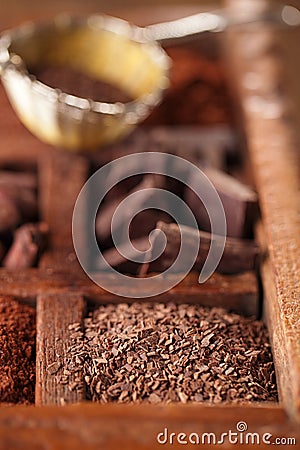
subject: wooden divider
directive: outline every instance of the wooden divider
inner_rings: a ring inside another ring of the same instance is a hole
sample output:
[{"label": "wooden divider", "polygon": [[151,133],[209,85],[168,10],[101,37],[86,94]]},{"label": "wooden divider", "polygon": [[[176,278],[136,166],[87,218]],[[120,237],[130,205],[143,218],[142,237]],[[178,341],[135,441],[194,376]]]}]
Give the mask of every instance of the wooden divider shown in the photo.
[{"label": "wooden divider", "polygon": [[[262,267],[262,273],[264,292],[265,318],[268,324],[275,362],[280,399],[287,411],[294,420],[300,421],[300,252],[300,153],[295,134],[295,124],[291,112],[288,90],[284,83],[285,79],[281,43],[272,27],[255,25],[248,27],[232,29],[228,37],[227,53],[231,66],[231,73],[243,114],[244,128],[261,206],[265,245],[268,251],[268,256]],[[249,7],[268,8],[268,2],[241,0],[227,0],[230,11],[238,17]]]},{"label": "wooden divider", "polygon": [[70,343],[70,337],[71,333],[69,328],[75,323],[82,325],[83,318],[85,313],[85,301],[81,295],[64,293],[59,295],[48,294],[39,295],[37,299],[37,355],[36,378],[36,405],[63,405],[69,403],[75,403],[84,400],[83,377],[82,373],[78,373],[70,375],[70,383],[74,383],[74,389],[69,389],[70,384],[64,382],[66,364],[67,350]]}]

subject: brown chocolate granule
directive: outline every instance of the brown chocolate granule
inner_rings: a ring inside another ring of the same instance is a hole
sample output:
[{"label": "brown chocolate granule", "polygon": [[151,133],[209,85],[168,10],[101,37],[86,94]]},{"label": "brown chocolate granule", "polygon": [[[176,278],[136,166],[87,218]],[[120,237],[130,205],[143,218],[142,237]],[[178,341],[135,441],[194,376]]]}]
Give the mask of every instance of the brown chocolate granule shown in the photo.
[{"label": "brown chocolate granule", "polygon": [[127,93],[116,86],[101,80],[93,78],[84,73],[67,66],[53,66],[50,65],[37,68],[31,70],[38,80],[51,87],[60,89],[65,93],[84,98],[88,98],[96,101],[112,103],[119,102],[127,103],[133,100]]},{"label": "brown chocolate granule", "polygon": [[131,305],[124,304],[100,306],[85,319],[83,333],[79,324],[73,324],[70,328],[70,336],[72,344],[68,351],[68,359],[67,370],[71,373],[83,371],[87,394],[91,400],[103,403],[110,402],[128,403],[135,402],[161,403],[182,402],[238,403],[256,401],[277,401],[277,395],[273,362],[266,329],[261,321],[226,312],[219,308],[206,308],[198,305],[146,303],[135,303]]},{"label": "brown chocolate granule", "polygon": [[35,310],[28,305],[20,304],[15,300],[10,297],[4,296],[0,296],[0,346],[1,350],[0,355],[0,402],[19,403],[34,403],[35,376]]}]

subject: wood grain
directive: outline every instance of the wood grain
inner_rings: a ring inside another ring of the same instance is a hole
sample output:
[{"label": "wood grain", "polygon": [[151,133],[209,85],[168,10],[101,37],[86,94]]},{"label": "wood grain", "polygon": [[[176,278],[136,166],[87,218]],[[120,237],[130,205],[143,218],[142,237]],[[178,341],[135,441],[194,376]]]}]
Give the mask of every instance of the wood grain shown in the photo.
[{"label": "wood grain", "polygon": [[[48,224],[50,231],[50,242],[49,251],[44,254],[39,266],[45,269],[51,267],[66,267],[66,262],[69,267],[77,264],[76,258],[72,256],[73,251],[72,230],[72,218],[74,206],[78,195],[88,176],[88,170],[89,166],[88,159],[82,156],[54,149],[51,149],[43,154],[39,160],[40,207],[42,219]],[[85,231],[83,226],[82,235],[84,240]]]},{"label": "wood grain", "polygon": [[[257,315],[259,300],[256,276],[251,271],[242,274],[231,276],[215,274],[205,283],[200,285],[197,281],[197,274],[193,273],[188,276],[178,285],[171,290],[165,293],[152,298],[153,301],[184,303],[197,303],[206,306],[220,306],[247,315]],[[90,281],[83,271],[73,272],[67,270],[59,271],[52,269],[43,270],[34,268],[15,273],[2,269],[0,273],[0,294],[12,295],[20,299],[31,299],[40,294],[53,294],[58,295],[79,293],[91,301],[97,303],[114,303],[123,301],[131,302],[136,299],[124,298],[111,294]],[[111,278],[112,285],[118,281],[111,277]],[[151,286],[151,278],[148,285]]]},{"label": "wood grain", "polygon": [[[64,370],[70,334],[68,326],[77,323],[82,324],[83,319],[85,312],[85,302],[80,294],[69,294],[65,293],[60,295],[43,294],[38,296],[37,301],[37,345],[36,368],[36,405],[62,405],[82,401],[84,398],[84,391],[77,387],[70,391],[67,384],[62,384],[59,380],[64,374]],[[83,375],[79,373],[71,376],[71,382],[75,382],[77,377],[82,381]]]},{"label": "wood grain", "polygon": [[[259,433],[261,439],[264,433],[271,433],[270,442],[275,442],[276,437],[293,437],[298,443],[300,438],[299,428],[287,419],[285,412],[280,408],[272,406],[227,406],[181,405],[180,409],[177,405],[156,406],[150,405],[146,408],[140,405],[133,406],[113,404],[107,405],[81,404],[62,408],[46,407],[42,408],[26,407],[20,407],[0,409],[0,450],[9,450],[19,448],[20,443],[23,450],[42,449],[61,450],[65,449],[108,450],[152,450],[166,447],[177,449],[184,447],[175,438],[172,445],[168,444],[164,446],[157,442],[157,435],[167,428],[169,434],[182,432],[188,435],[193,432],[199,434],[213,432],[219,437],[230,430],[235,431],[238,422],[243,421],[247,424],[249,433]],[[213,446],[214,447],[227,449],[233,447],[227,442],[222,445]],[[254,443],[251,448],[257,450],[265,445]],[[249,448],[249,444],[236,445],[236,448]],[[203,448],[210,448],[211,446],[203,444]],[[292,448],[300,448],[295,444]]]},{"label": "wood grain", "polygon": [[[294,123],[289,106],[289,98],[283,82],[284,74],[281,59],[281,47],[273,31],[265,27],[255,27],[255,29],[233,31],[229,37],[228,53],[231,61],[238,93],[243,110],[245,131],[247,136],[249,150],[260,201],[269,259],[262,272],[265,295],[266,309],[279,385],[280,398],[288,413],[296,420],[300,421],[300,241],[300,161],[300,154],[293,130]],[[241,1],[232,0],[227,3],[233,8],[241,8]],[[246,0],[242,6],[247,7]],[[256,83],[250,83],[254,78]]]}]

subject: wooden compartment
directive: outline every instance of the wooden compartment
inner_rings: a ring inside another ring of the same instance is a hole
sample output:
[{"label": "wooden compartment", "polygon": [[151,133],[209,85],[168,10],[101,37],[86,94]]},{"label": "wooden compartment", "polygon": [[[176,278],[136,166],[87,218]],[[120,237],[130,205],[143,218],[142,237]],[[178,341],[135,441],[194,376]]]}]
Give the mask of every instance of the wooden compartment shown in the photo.
[{"label": "wooden compartment", "polygon": [[[300,275],[298,253],[300,248],[299,197],[299,158],[291,124],[288,120],[287,94],[277,87],[282,83],[280,46],[274,38],[273,31],[262,25],[252,30],[237,29],[228,34],[225,61],[230,66],[236,97],[242,113],[241,125],[244,131],[262,212],[262,220],[257,229],[257,238],[265,252],[261,267],[264,302],[264,317],[269,330],[276,371],[279,394],[279,404],[208,405],[204,404],[134,405],[101,405],[85,403],[85,392],[70,391],[50,374],[62,369],[56,365],[56,354],[61,355],[63,361],[68,342],[66,331],[70,324],[83,321],[87,303],[113,303],[121,300],[92,283],[79,266],[74,252],[70,226],[74,203],[83,184],[89,175],[90,163],[86,158],[52,149],[33,138],[17,121],[1,89],[0,104],[4,119],[1,124],[0,165],[26,163],[30,166],[38,164],[40,210],[41,218],[49,224],[51,244],[40,260],[39,267],[16,272],[0,268],[0,294],[13,296],[21,301],[36,304],[37,326],[36,407],[14,406],[0,410],[0,448],[84,448],[127,449],[160,448],[156,438],[165,428],[174,433],[222,433],[235,428],[238,422],[246,422],[249,432],[270,433],[275,437],[296,438],[299,446],[300,388],[299,296]],[[251,304],[258,305],[258,290],[252,273],[231,277],[216,274],[203,286],[196,285],[191,276],[173,290],[154,300],[162,301],[189,302],[210,305],[224,302],[224,298],[231,302],[229,308],[245,313],[245,297],[251,298]],[[249,81],[255,77],[262,82],[254,87]],[[175,437],[172,447],[182,447]],[[265,60],[272,70],[265,73]],[[234,0],[228,5],[235,9]],[[249,51],[245,52],[245,45],[249,45]]]}]

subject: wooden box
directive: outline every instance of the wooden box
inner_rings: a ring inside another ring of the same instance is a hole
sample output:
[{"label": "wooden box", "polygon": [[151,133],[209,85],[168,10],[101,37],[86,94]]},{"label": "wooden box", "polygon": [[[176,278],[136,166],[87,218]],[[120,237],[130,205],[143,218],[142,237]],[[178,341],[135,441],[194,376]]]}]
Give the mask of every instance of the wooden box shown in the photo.
[{"label": "wooden box", "polygon": [[[54,362],[54,350],[63,356],[67,346],[65,331],[69,324],[82,320],[87,302],[117,302],[117,298],[93,284],[78,265],[73,249],[70,226],[74,203],[81,188],[88,176],[88,162],[85,157],[54,150],[36,140],[18,123],[1,87],[0,166],[24,164],[38,165],[40,208],[42,218],[49,224],[51,242],[38,267],[15,273],[0,268],[0,294],[10,295],[36,305],[37,319],[37,357],[36,406],[0,407],[0,449],[68,449],[152,449],[161,447],[156,438],[165,427],[171,432],[188,434],[212,432],[218,435],[236,427],[237,422],[246,422],[249,431],[261,434],[270,433],[284,445],[290,437],[296,439],[295,448],[300,448],[300,327],[300,265],[299,156],[289,101],[290,95],[283,86],[285,74],[282,65],[282,48],[276,32],[267,26],[260,25],[252,28],[237,27],[222,36],[224,61],[228,68],[241,118],[240,125],[245,137],[247,150],[259,197],[262,219],[257,229],[257,238],[265,252],[261,268],[265,320],[269,331],[275,364],[279,394],[279,404],[262,404],[213,406],[204,404],[136,405],[100,405],[84,402],[84,398],[66,390],[47,375],[47,366]],[[171,292],[167,292],[156,300],[180,302],[187,297],[192,302],[200,301],[206,305],[217,304],[227,296],[235,309],[241,308],[243,296],[256,295],[247,276],[231,283],[224,283],[221,294],[219,287],[222,279],[218,275],[200,288],[188,279]],[[235,14],[237,1],[228,1],[228,6]],[[178,448],[182,445],[175,439],[170,447]],[[61,398],[67,399],[67,404],[62,406]],[[63,185],[64,201],[60,200]],[[248,446],[240,442],[238,448]]]}]

